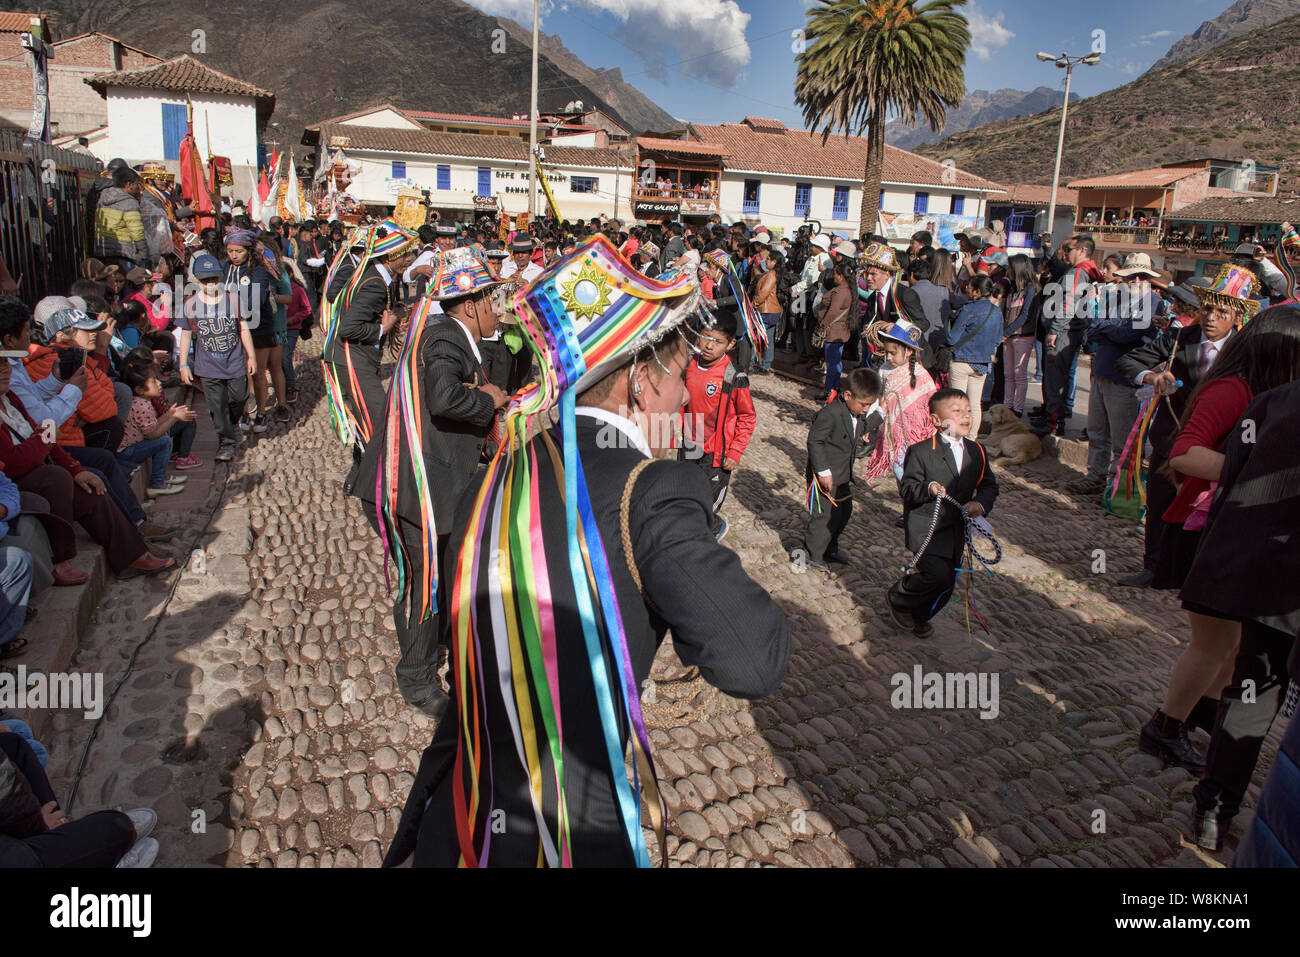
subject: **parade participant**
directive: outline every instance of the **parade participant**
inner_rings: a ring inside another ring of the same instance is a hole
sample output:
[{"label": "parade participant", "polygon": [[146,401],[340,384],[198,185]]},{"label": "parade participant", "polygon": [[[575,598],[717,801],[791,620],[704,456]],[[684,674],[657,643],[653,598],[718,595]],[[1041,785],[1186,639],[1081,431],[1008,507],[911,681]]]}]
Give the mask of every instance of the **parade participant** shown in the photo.
[{"label": "parade participant", "polygon": [[1188,399],[1236,328],[1239,319],[1235,309],[1218,303],[1207,310],[1196,295],[1196,288],[1210,285],[1210,279],[1196,276],[1169,290],[1174,317],[1160,335],[1116,359],[1116,371],[1136,386],[1153,389],[1158,403],[1145,436],[1153,448],[1147,471],[1143,566],[1140,573],[1121,580],[1121,584],[1132,587],[1150,587],[1154,581],[1156,569],[1170,563],[1167,534],[1173,531],[1161,518],[1176,496],[1176,488],[1165,475],[1163,467]]},{"label": "parade participant", "polygon": [[[482,339],[495,333],[500,318],[492,294],[503,283],[473,246],[440,253],[430,288],[414,314],[389,392],[378,440],[368,444],[354,489],[398,571],[394,617],[401,657],[396,669],[397,687],[408,704],[438,718],[449,702],[437,678],[437,646],[445,631],[444,556],[458,498],[473,480],[498,409],[506,404],[506,394],[487,380],[479,353]],[[440,300],[446,319],[434,322],[430,304]]]},{"label": "parade participant", "polygon": [[309,219],[303,222],[298,235],[296,262],[301,273],[302,283],[314,312],[327,270],[330,264],[327,250],[328,240],[322,237],[316,221]]},{"label": "parade participant", "polygon": [[150,262],[155,262],[164,256],[177,256],[177,250],[174,243],[172,221],[174,216],[173,207],[169,194],[172,176],[160,162],[149,162],[142,164],[139,175],[141,184],[139,205]]},{"label": "parade participant", "polygon": [[767,346],[766,330],[761,317],[745,291],[743,282],[730,255],[725,248],[717,248],[704,254],[701,264],[707,279],[713,282],[712,294],[704,293],[716,310],[734,312],[737,317],[738,342],[736,348],[736,362],[738,371],[747,373],[755,355],[764,355]]},{"label": "parade participant", "polygon": [[1295,588],[1276,588],[1275,582],[1294,582],[1300,574],[1300,553],[1288,535],[1279,535],[1277,530],[1300,528],[1300,484],[1280,479],[1300,470],[1300,445],[1295,441],[1300,412],[1300,381],[1260,393],[1246,410],[1241,421],[1254,423],[1254,430],[1232,429],[1227,440],[1219,487],[1196,557],[1180,595],[1186,608],[1196,607],[1219,620],[1240,622],[1241,637],[1230,685],[1224,689],[1211,738],[1204,775],[1193,790],[1193,839],[1208,850],[1219,851],[1243,800],[1269,730],[1288,695],[1288,662],[1300,634],[1300,595]]},{"label": "parade participant", "polygon": [[[399,318],[392,306],[394,276],[409,266],[416,236],[390,220],[358,233],[353,239],[364,237],[365,244],[349,279],[323,311],[321,328],[325,338],[322,359],[335,434],[353,447],[353,466],[342,485],[346,495],[351,493],[365,447],[369,444],[382,415],[386,397],[379,377],[381,340],[397,325]],[[327,290],[333,289],[338,279],[336,274],[327,280]],[[334,264],[337,271],[343,261],[343,257]]]},{"label": "parade participant", "polygon": [[814,341],[814,346],[819,341],[824,344],[826,373],[820,402],[826,402],[839,387],[844,347],[856,332],[859,315],[856,292],[857,280],[857,270],[853,261],[845,260],[836,263],[833,274],[834,286],[823,294]]},{"label": "parade participant", "polygon": [[[679,273],[666,283],[639,275],[603,236],[596,236],[515,295],[515,311],[543,370],[540,382],[517,397],[507,421],[508,442],[496,456],[483,483],[462,499],[448,560],[455,702],[424,755],[385,864],[396,867],[413,854],[416,866],[647,866],[650,860],[640,821],[640,789],[660,833],[663,814],[638,694],[666,629],[671,628],[677,656],[729,695],[750,699],[772,693],[783,678],[790,651],[789,625],[769,595],[747,577],[736,555],[715,542],[709,530],[710,497],[706,480],[691,464],[653,460],[645,426],[679,411],[689,347],[679,328],[697,313],[699,298],[694,277]],[[637,777],[630,781],[623,761],[629,738],[637,758]],[[558,427],[538,433],[528,425],[554,412]]]},{"label": "parade participant", "polygon": [[536,245],[531,237],[525,236],[516,240],[510,244],[510,250],[511,261],[504,263],[501,273],[503,280],[519,275],[522,279],[522,284],[530,283],[543,271],[541,266],[531,260]]},{"label": "parade participant", "polygon": [[804,558],[806,566],[821,571],[829,571],[829,563],[848,564],[838,550],[838,542],[852,514],[853,465],[857,459],[871,453],[883,419],[878,409],[882,386],[879,375],[867,367],[858,367],[845,376],[846,388],[820,409],[814,417],[807,441],[808,459],[805,478],[809,483],[808,501],[809,517],[804,538]]},{"label": "parade participant", "polygon": [[[899,267],[895,251],[886,243],[874,242],[867,245],[858,260],[858,265],[863,271],[858,284],[858,295],[866,305],[862,318],[862,328],[869,329],[876,323],[894,324],[903,321],[918,328],[922,334],[917,347],[919,364],[928,369],[933,366],[933,357],[925,333],[931,328],[918,295],[911,288],[898,280]],[[865,347],[860,354],[867,355]]]},{"label": "parade participant", "polygon": [[1089,317],[1095,313],[1096,291],[1095,286],[1103,277],[1092,258],[1095,252],[1095,244],[1091,236],[1079,235],[1071,238],[1068,253],[1068,270],[1059,282],[1050,283],[1044,287],[1044,319],[1049,325],[1044,341],[1044,416],[1034,428],[1041,434],[1055,433],[1059,437],[1064,437],[1070,409],[1070,399],[1073,389],[1072,380]]},{"label": "parade participant", "polygon": [[705,471],[713,498],[711,528],[719,542],[726,536],[729,524],[718,514],[726,496],[732,476],[754,431],[756,417],[747,377],[727,355],[737,342],[738,321],[735,313],[723,311],[703,323],[698,335],[699,354],[691,358],[686,371],[687,404],[684,409],[682,459],[692,461]]},{"label": "parade participant", "polygon": [[272,312],[269,322],[261,322],[252,332],[257,367],[254,375],[253,388],[257,409],[252,430],[258,434],[268,429],[268,417],[272,415],[267,377],[269,372],[276,399],[276,406],[273,413],[276,422],[287,423],[290,418],[286,403],[286,386],[283,368],[283,348],[287,338],[287,307],[292,301],[292,287],[290,275],[278,236],[268,231],[260,234],[254,248],[255,254],[259,256],[268,279],[269,287],[268,297]]},{"label": "parade participant", "polygon": [[908,446],[929,438],[935,433],[927,406],[928,399],[935,391],[934,381],[919,361],[922,334],[919,327],[906,321],[901,321],[875,334],[880,341],[885,361],[881,365],[882,393],[879,403],[882,418],[881,435],[870,455],[865,471],[865,478],[876,479],[892,471],[900,478],[904,459]]},{"label": "parade participant", "polygon": [[[1294,381],[1300,372],[1300,310],[1285,305],[1264,311],[1230,339],[1191,396],[1169,451],[1168,469],[1179,483],[1177,496],[1161,518],[1171,526],[1168,564],[1156,569],[1155,587],[1183,587],[1198,546],[1225,458],[1220,450],[1254,396]],[[1229,683],[1241,630],[1240,623],[1204,613],[1205,607],[1185,601],[1191,631],[1188,645],[1176,663],[1162,704],[1140,733],[1139,748],[1165,761],[1197,771],[1206,764],[1187,739],[1189,727],[1202,727],[1212,731],[1221,691]],[[1251,315],[1256,306],[1254,277],[1236,267],[1223,266],[1215,288],[1197,288],[1203,303],[1230,303],[1244,315]]]},{"label": "parade participant", "polygon": [[[934,630],[930,621],[947,603],[955,586],[957,570],[967,543],[966,520],[989,514],[998,494],[997,483],[982,446],[970,438],[972,416],[971,403],[966,394],[956,389],[940,389],[927,400],[931,422],[937,433],[907,449],[899,490],[903,500],[907,547],[915,554],[908,572],[886,592],[886,603],[892,621],[905,630],[910,619],[914,635],[928,639]],[[934,517],[935,500],[944,497],[937,522]]]},{"label": "parade participant", "polygon": [[427,266],[432,267],[439,252],[436,228],[427,223],[418,227],[417,234],[418,248],[412,265],[404,272],[402,278],[404,283],[415,284],[415,295],[417,299],[423,298],[429,278],[418,270]]}]

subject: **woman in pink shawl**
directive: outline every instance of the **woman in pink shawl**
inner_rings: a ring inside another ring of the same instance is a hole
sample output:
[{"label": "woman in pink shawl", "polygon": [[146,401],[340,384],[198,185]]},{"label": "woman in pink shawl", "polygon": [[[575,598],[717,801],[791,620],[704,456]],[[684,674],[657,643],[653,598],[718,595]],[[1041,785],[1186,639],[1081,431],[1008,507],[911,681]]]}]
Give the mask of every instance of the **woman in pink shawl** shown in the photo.
[{"label": "woman in pink shawl", "polygon": [[867,462],[864,476],[871,481],[891,471],[900,479],[903,459],[909,445],[931,437],[936,432],[929,416],[928,399],[937,389],[930,375],[918,362],[922,331],[910,322],[901,319],[879,333],[886,360],[880,369],[883,391],[877,405],[883,419],[878,441]]}]

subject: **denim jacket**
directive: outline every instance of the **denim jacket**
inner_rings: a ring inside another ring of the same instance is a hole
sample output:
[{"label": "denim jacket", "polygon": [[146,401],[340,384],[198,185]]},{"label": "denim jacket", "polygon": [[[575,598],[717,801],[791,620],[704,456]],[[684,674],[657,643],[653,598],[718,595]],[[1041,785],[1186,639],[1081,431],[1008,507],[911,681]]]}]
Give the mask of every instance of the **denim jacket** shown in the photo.
[{"label": "denim jacket", "polygon": [[970,365],[976,374],[987,374],[991,368],[991,360],[1002,340],[1004,322],[1001,308],[990,300],[982,299],[969,302],[962,307],[946,337],[946,344],[952,346],[971,335],[969,340],[955,350],[952,359]]}]

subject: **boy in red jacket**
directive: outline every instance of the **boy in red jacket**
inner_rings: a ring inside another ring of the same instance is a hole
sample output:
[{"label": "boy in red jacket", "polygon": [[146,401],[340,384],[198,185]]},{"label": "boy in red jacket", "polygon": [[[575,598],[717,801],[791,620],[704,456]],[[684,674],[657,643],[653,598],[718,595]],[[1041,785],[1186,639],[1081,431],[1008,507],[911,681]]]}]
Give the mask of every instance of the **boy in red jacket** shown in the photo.
[{"label": "boy in red jacket", "polygon": [[736,367],[727,354],[737,343],[739,316],[730,310],[720,310],[712,325],[701,329],[698,337],[699,355],[691,357],[686,372],[687,401],[683,417],[683,448],[679,457],[696,461],[707,473],[714,496],[712,529],[718,542],[727,534],[728,526],[718,513],[726,496],[733,470],[737,467],[754,430],[756,418],[747,376]]}]

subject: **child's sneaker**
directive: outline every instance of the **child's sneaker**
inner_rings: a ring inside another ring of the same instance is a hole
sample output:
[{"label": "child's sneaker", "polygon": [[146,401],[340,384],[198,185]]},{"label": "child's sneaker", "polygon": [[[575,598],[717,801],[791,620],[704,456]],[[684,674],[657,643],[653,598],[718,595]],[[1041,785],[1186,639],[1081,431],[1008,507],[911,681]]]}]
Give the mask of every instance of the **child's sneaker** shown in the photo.
[{"label": "child's sneaker", "polygon": [[188,470],[196,468],[202,465],[202,459],[192,454],[185,456],[173,458],[173,467],[178,470]]},{"label": "child's sneaker", "polygon": [[286,424],[290,422],[290,414],[288,408],[285,406],[278,406],[274,412],[274,421],[281,424]]},{"label": "child's sneaker", "polygon": [[258,434],[265,433],[269,427],[266,414],[258,413],[253,422],[252,431]]},{"label": "child's sneaker", "polygon": [[241,416],[238,423],[239,428],[246,433],[253,428],[253,422],[249,415],[245,412]]},{"label": "child's sneaker", "polygon": [[160,848],[159,842],[150,836],[137,842],[123,857],[115,867],[119,868],[142,869],[151,867],[157,858]]},{"label": "child's sneaker", "polygon": [[233,444],[221,445],[214,457],[216,462],[230,462],[234,456],[235,448]]},{"label": "child's sneaker", "polygon": [[721,519],[720,523],[715,532],[715,541],[720,543],[726,536],[729,530],[729,526],[725,519]]},{"label": "child's sneaker", "polygon": [[286,403],[289,405],[293,405],[297,403],[299,394],[297,389],[286,389]]},{"label": "child's sneaker", "polygon": [[183,491],[183,486],[169,484],[162,487],[148,487],[147,492],[148,498],[153,498],[159,496],[177,494]]},{"label": "child's sneaker", "polygon": [[130,819],[134,827],[137,842],[149,837],[157,822],[157,814],[151,808],[139,808],[124,812]]},{"label": "child's sneaker", "polygon": [[188,481],[188,476],[182,475],[169,475],[166,482],[170,485],[182,486]]}]

